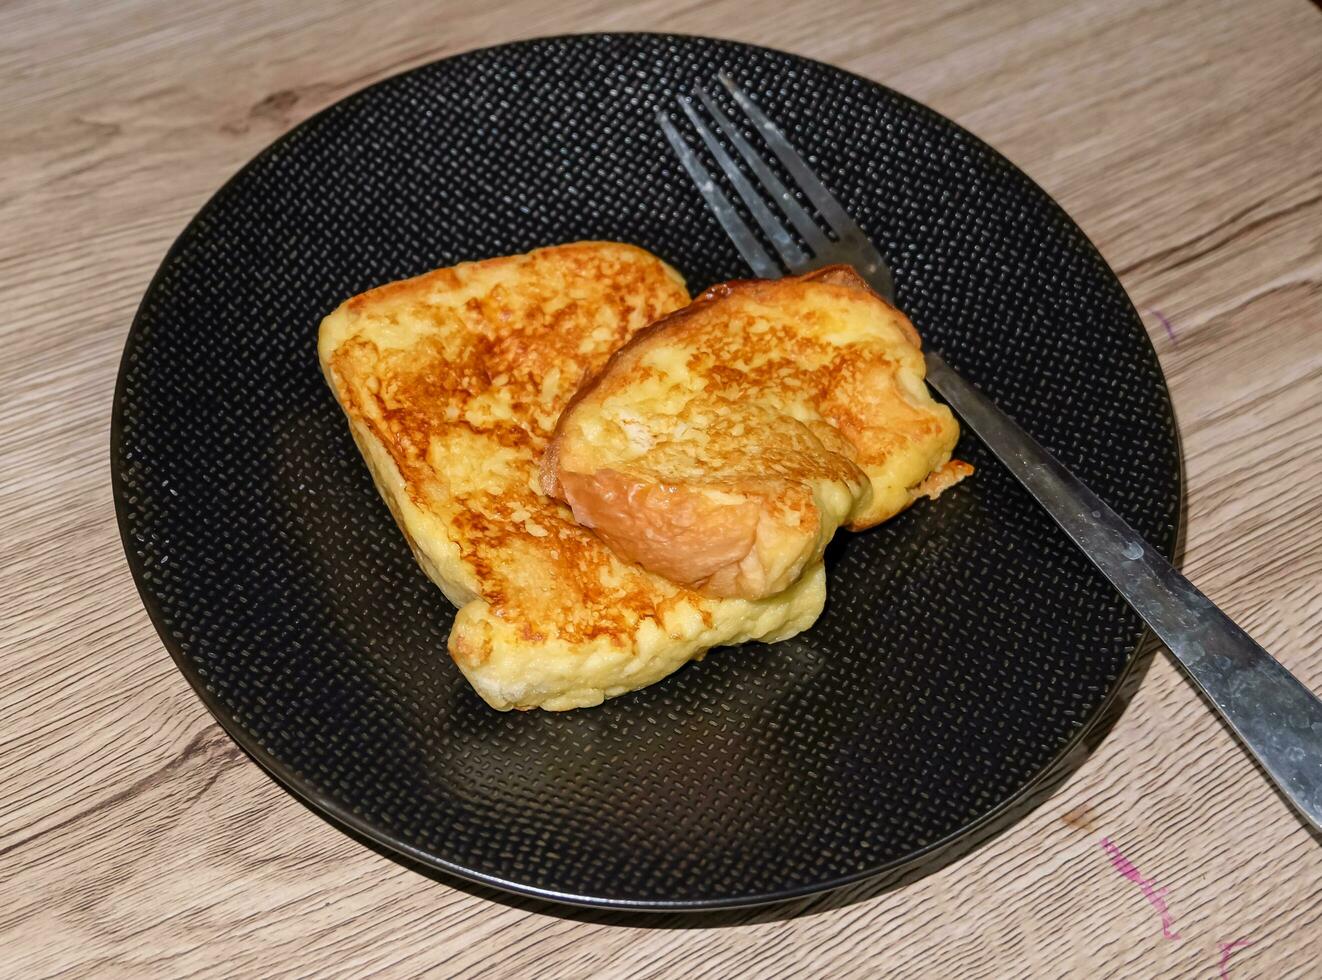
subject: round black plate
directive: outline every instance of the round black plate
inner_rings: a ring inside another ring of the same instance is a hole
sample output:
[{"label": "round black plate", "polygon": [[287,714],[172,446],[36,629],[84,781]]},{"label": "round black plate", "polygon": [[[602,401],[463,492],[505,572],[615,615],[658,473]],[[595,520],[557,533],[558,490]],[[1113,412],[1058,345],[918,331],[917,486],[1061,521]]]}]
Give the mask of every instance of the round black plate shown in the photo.
[{"label": "round black plate", "polygon": [[790,134],[894,265],[900,300],[928,341],[1011,412],[1168,556],[1174,545],[1180,502],[1179,447],[1156,355],[1120,284],[1082,233],[1040,188],[984,144],[935,113],[867,80],[789,54],[701,38],[615,34],[553,38],[477,51],[404,73],[343,100],[280,139],[227,184],[176,241],[145,297],[125,347],[112,427],[114,490],[127,557],[149,612],[178,665],[228,731],[288,788],[336,820],[432,867],[527,894],[583,904],[664,909],[727,907],[801,895],[880,873],[908,877],[940,864],[1026,810],[1050,780],[1077,763],[1097,725],[1122,706],[1141,634],[1140,622],[977,440],[966,436],[958,453],[980,468],[973,480],[871,532],[841,536],[829,554],[829,606],[815,628],[786,643],[720,650],[646,690],[571,714],[492,712],[473,693],[444,653],[453,610],[417,567],[377,493],[318,370],[314,346],[319,319],[345,298],[371,286],[441,266],[583,238],[636,242],[677,265],[694,289],[748,273],[664,144],[653,109],[727,69]]}]

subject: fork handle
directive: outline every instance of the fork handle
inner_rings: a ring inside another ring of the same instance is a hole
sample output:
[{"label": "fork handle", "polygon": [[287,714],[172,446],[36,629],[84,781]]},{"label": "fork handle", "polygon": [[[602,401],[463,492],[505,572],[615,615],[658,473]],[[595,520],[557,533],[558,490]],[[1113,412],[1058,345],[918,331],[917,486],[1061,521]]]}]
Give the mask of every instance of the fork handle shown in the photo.
[{"label": "fork handle", "polygon": [[938,354],[927,352],[928,381],[1069,535],[1162,641],[1285,796],[1316,830],[1322,831],[1322,702],[1159,554],[1137,532],[979,390],[955,373]]}]

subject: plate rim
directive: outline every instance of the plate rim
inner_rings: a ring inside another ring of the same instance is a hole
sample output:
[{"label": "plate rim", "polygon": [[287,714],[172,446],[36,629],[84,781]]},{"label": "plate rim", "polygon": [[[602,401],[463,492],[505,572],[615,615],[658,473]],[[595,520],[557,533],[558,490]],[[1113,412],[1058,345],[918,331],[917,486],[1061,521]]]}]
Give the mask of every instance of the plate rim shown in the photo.
[{"label": "plate rim", "polygon": [[[619,37],[720,43],[786,56],[830,69],[885,92],[941,120],[972,143],[986,148],[1038,191],[1065,218],[1119,286],[1137,323],[1143,322],[1121,279],[1090,237],[1049,192],[1000,150],[947,116],[886,85],[834,64],[790,51],[714,35],[648,31],[584,31],[537,36],[466,49],[408,66],[344,95],[279,135],[239,168],[213,192],[172,241],[148,283],[126,333],[116,375],[109,429],[111,489],[120,541],[134,586],[155,630],[178,669],[220,727],[276,783],[338,829],[358,835],[406,859],[467,882],[519,896],[584,909],[654,913],[714,912],[779,904],[831,892],[874,879],[888,879],[882,890],[904,885],[906,872],[918,871],[917,878],[968,855],[1036,810],[1083,765],[1128,707],[1144,676],[1155,636],[1145,624],[1113,683],[1072,736],[1010,796],[950,833],[902,857],[820,882],[774,891],[700,899],[625,899],[563,892],[497,876],[449,861],[408,843],[355,813],[352,807],[313,786],[266,749],[223,705],[168,628],[156,596],[146,585],[146,568],[132,545],[127,512],[125,478],[120,465],[129,361],[143,333],[147,310],[167,271],[209,213],[225,202],[245,175],[331,112],[405,76],[452,59],[476,57],[492,51],[588,39],[607,41]],[[1171,415],[1177,471],[1175,516],[1168,557],[1174,564],[1182,550],[1187,514],[1186,468],[1183,440],[1164,367],[1149,331],[1140,330],[1156,364],[1160,389]]]}]

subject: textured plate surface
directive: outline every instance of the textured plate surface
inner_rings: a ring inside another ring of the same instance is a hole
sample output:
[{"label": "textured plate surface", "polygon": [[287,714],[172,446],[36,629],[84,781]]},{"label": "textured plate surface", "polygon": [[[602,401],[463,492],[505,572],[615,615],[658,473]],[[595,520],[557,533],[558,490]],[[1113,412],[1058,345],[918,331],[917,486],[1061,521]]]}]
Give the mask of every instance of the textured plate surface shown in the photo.
[{"label": "textured plate surface", "polygon": [[1035,803],[1048,775],[1076,765],[1099,723],[1123,706],[1142,626],[1103,580],[973,437],[958,452],[980,468],[973,480],[869,533],[841,536],[830,552],[828,610],[813,630],[784,644],[720,650],[650,689],[572,714],[493,713],[472,692],[443,652],[454,610],[418,569],[373,486],[315,363],[317,322],[341,300],[370,286],[457,262],[590,237],[638,243],[677,265],[694,289],[748,273],[663,143],[652,109],[725,68],[783,125],[895,266],[900,301],[927,340],[1020,420],[1168,556],[1174,547],[1180,502],[1179,449],[1157,357],[1121,286],[1079,230],[1037,186],[988,147],[936,114],[860,77],[783,53],[697,38],[620,34],[549,39],[468,53],[395,77],[342,101],[279,140],[222,189],[175,243],[144,300],[124,352],[112,433],[114,488],[125,546],[147,608],[181,669],[232,735],[289,788],[341,822],[437,868],[544,898],[645,908],[719,907],[790,897],[879,873],[908,877],[945,862]]}]

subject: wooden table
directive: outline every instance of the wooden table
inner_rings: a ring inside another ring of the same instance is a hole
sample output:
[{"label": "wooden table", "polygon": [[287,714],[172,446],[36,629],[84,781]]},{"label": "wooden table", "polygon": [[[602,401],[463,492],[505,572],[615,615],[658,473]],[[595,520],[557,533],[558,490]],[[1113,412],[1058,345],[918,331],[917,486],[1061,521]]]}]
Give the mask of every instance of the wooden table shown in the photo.
[{"label": "wooden table", "polygon": [[[785,910],[655,920],[554,908],[434,882],[351,840],[281,790],[221,732],[168,658],[136,595],[120,549],[108,484],[108,420],[118,357],[136,304],[168,245],[208,195],[260,148],[308,114],[382,76],[476,46],[540,34],[585,30],[666,29],[739,38],[826,60],[891,85],[959,121],[1005,152],[1061,201],[1108,257],[1143,314],[1170,381],[1186,449],[1189,501],[1185,570],[1311,687],[1322,690],[1322,127],[1322,15],[1305,0],[1128,0],[910,3],[903,0],[703,0],[699,3],[502,0],[306,3],[18,0],[0,8],[0,384],[0,643],[0,972],[23,977],[61,973],[284,976],[436,973],[491,976],[1217,976],[1228,943],[1230,976],[1316,977],[1322,969],[1322,851],[1162,654],[1115,732],[1055,798],[971,856],[899,891],[826,895]],[[1101,845],[1105,837],[1162,890],[1179,939],[1165,939],[1154,908]]]}]

